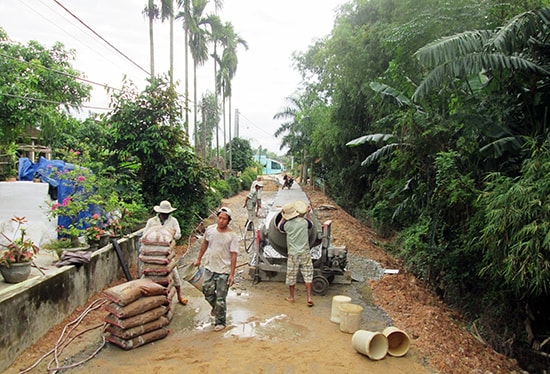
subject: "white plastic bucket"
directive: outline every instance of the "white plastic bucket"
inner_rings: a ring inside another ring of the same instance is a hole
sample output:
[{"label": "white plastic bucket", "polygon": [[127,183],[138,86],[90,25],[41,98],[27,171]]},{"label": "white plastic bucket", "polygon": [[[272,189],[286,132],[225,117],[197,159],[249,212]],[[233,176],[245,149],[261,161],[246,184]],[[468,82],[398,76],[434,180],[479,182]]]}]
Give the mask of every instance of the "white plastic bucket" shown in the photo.
[{"label": "white plastic bucket", "polygon": [[388,349],[388,341],[387,337],[383,334],[379,332],[375,332],[364,330],[358,330],[353,334],[352,339],[352,345],[355,350],[360,353],[365,355],[373,360],[378,360],[382,359],[386,356]]},{"label": "white plastic bucket", "polygon": [[359,329],[361,322],[363,307],[359,305],[355,304],[348,303],[344,303],[339,305],[340,317],[340,331],[347,333],[354,333]]},{"label": "white plastic bucket", "polygon": [[398,328],[393,326],[389,326],[384,329],[382,333],[387,337],[388,341],[388,354],[395,357],[399,357],[404,356],[408,352],[410,345],[410,339],[408,335],[403,331]]},{"label": "white plastic bucket", "polygon": [[337,296],[333,296],[332,300],[331,311],[330,319],[331,321],[336,323],[340,323],[340,315],[339,306],[344,303],[350,303],[351,301],[351,297],[343,295],[335,295]]},{"label": "white plastic bucket", "polygon": [[191,263],[183,266],[179,271],[181,279],[187,281],[197,289],[202,292],[202,286],[204,275],[204,268],[195,266]]}]

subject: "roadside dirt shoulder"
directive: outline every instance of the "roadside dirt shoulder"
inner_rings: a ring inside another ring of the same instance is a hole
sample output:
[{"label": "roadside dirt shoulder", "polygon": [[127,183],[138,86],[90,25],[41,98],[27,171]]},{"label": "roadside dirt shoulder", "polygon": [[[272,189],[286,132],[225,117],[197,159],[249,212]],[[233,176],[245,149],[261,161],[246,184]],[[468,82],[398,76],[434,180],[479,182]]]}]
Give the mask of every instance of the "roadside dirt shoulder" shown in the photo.
[{"label": "roadside dirt shoulder", "polygon": [[468,327],[461,316],[441,302],[433,292],[405,269],[399,261],[383,251],[379,243],[383,242],[368,226],[364,225],[340,208],[336,203],[321,192],[304,188],[314,208],[325,205],[337,207],[337,210],[326,210],[326,218],[333,220],[333,244],[338,245],[346,245],[350,253],[359,256],[364,256],[378,262],[386,269],[400,269],[398,274],[384,276],[379,280],[368,281],[373,293],[374,303],[390,316],[394,324],[409,334],[414,345],[430,365],[442,373],[505,373],[522,372],[516,361],[498,353],[480,341],[468,331]]}]

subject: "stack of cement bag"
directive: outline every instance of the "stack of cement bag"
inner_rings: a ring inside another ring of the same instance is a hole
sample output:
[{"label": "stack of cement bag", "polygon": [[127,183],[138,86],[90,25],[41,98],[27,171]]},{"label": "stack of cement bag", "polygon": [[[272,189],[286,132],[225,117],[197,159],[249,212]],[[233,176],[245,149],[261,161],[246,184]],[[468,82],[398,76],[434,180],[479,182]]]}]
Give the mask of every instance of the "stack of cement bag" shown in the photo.
[{"label": "stack of cement bag", "polygon": [[140,252],[138,258],[142,279],[150,279],[156,283],[166,287],[168,298],[170,302],[168,306],[167,317],[170,321],[173,316],[174,307],[177,302],[175,285],[179,285],[179,277],[177,273],[175,257],[175,243],[171,233],[160,226],[149,230],[141,238]]},{"label": "stack of cement bag", "polygon": [[103,291],[103,295],[112,301],[104,307],[109,313],[104,320],[107,324],[106,331],[106,340],[124,349],[129,350],[163,338],[169,334],[169,330],[165,328],[169,323],[167,316],[169,301],[166,287],[156,283],[149,279],[138,279],[115,286]]}]

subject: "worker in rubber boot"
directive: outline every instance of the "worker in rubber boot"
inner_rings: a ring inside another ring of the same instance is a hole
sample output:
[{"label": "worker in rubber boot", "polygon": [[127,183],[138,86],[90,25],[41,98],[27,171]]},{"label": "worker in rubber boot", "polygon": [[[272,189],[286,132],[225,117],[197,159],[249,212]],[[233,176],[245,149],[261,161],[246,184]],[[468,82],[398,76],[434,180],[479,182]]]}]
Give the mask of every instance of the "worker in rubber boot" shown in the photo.
[{"label": "worker in rubber boot", "polygon": [[[153,210],[158,214],[154,217],[150,218],[147,222],[143,234],[144,237],[151,231],[160,227],[170,233],[174,242],[181,238],[181,231],[179,223],[177,219],[170,214],[177,209],[172,207],[170,201],[164,200],[158,205],[154,206]],[[181,286],[181,279],[176,266],[172,271],[174,283],[177,293],[179,304],[185,305],[188,303],[188,299],[182,295]]]},{"label": "worker in rubber boot", "polygon": [[311,252],[309,244],[309,231],[313,226],[310,216],[310,206],[302,201],[299,200],[292,203],[286,204],[281,210],[282,218],[279,223],[278,228],[281,232],[286,233],[287,255],[287,262],[286,283],[289,288],[289,295],[286,299],[289,303],[294,303],[295,299],[295,287],[297,280],[298,271],[300,271],[304,280],[307,293],[307,305],[311,308],[314,304],[312,298],[313,265],[311,257]]}]

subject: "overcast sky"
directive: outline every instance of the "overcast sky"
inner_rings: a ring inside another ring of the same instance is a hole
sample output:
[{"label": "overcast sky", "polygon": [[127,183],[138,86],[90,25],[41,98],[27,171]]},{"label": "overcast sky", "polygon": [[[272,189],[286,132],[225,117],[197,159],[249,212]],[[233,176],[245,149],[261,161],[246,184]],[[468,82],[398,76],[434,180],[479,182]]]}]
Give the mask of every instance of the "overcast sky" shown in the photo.
[{"label": "overcast sky", "polygon": [[[280,140],[272,135],[282,122],[273,120],[273,116],[285,106],[285,97],[291,96],[299,86],[300,76],[291,68],[291,54],[295,51],[305,51],[316,39],[324,37],[332,30],[336,8],[346,0],[225,0],[223,8],[219,14],[223,22],[231,21],[237,33],[249,44],[249,49],[240,48],[238,53],[239,63],[232,85],[233,92],[231,121],[234,126],[234,110],[239,109],[240,137],[250,140],[253,148],[261,147],[280,154]],[[91,81],[120,88],[124,74],[140,88],[144,88],[146,73],[142,70],[149,71],[149,56],[148,23],[141,12],[148,0],[57,0],[68,10],[127,57],[123,57],[88,29],[53,0],[0,0],[0,25],[12,40],[26,44],[28,40],[35,40],[49,48],[56,40],[64,43],[66,47],[75,50],[77,56],[72,65]],[[167,72],[169,67],[169,37],[168,24],[155,23],[155,74]],[[176,22],[174,77],[181,82],[177,89],[179,93],[184,93],[184,57],[182,24]],[[102,111],[95,108],[108,108],[108,97],[103,89],[94,84],[92,98],[85,111]],[[213,65],[207,65],[200,71],[199,95],[213,86]],[[189,90],[192,96],[192,78]]]}]

